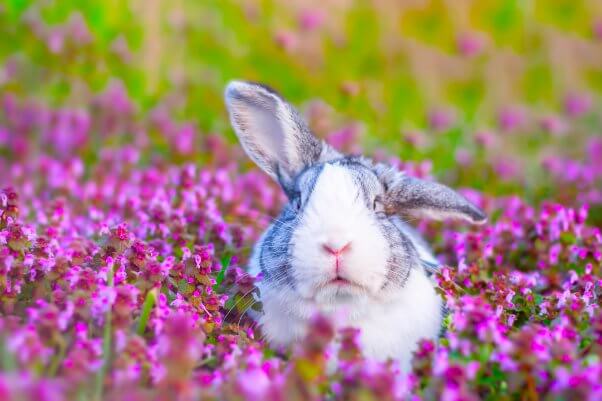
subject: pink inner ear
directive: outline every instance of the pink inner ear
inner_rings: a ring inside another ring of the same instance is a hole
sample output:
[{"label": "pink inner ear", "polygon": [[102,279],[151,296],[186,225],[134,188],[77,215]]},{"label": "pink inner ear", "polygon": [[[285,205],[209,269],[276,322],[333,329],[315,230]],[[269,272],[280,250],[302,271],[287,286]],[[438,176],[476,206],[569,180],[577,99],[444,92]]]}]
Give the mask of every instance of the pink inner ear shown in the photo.
[{"label": "pink inner ear", "polygon": [[252,83],[235,81],[230,83],[226,89],[225,98],[232,125],[243,147],[251,159],[270,176],[278,180],[278,171],[292,178],[304,168],[324,160],[332,156],[333,151],[311,133],[304,120],[294,107],[289,104],[272,90],[267,89],[261,85]]}]

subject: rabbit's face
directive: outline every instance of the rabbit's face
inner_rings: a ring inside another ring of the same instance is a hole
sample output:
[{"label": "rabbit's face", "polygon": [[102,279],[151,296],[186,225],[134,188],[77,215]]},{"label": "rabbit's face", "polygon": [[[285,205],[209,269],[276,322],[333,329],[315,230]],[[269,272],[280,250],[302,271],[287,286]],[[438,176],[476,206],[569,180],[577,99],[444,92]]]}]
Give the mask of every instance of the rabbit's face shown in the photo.
[{"label": "rabbit's face", "polygon": [[345,158],[314,166],[306,170],[297,177],[291,204],[297,223],[292,232],[290,246],[291,285],[304,297],[323,302],[335,302],[355,297],[375,296],[394,279],[402,282],[407,273],[399,270],[410,267],[396,265],[394,255],[402,249],[389,241],[399,239],[389,237],[396,232],[384,212],[381,202],[385,192],[382,184],[372,169],[357,160]]},{"label": "rabbit's face", "polygon": [[393,168],[361,157],[346,157],[315,137],[295,109],[272,90],[257,84],[233,81],[226,89],[226,100],[232,124],[243,147],[253,161],[280,184],[290,201],[265,234],[258,255],[260,267],[270,287],[291,289],[302,297],[323,302],[347,301],[364,297],[383,297],[403,287],[411,269],[421,264],[412,243],[394,223],[400,214],[441,219],[449,217],[463,219],[473,223],[483,223],[486,218],[480,210],[459,194],[444,185],[409,177]]}]

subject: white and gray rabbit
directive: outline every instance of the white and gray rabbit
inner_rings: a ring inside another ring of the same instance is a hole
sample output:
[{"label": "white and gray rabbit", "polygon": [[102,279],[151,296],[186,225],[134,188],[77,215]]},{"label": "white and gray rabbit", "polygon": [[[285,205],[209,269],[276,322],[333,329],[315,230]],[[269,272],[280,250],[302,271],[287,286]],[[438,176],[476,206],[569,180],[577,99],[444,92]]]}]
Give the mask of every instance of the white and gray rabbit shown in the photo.
[{"label": "white and gray rabbit", "polygon": [[274,91],[263,85],[235,80],[226,87],[225,96],[232,126],[249,157],[281,186],[288,198],[288,203],[255,246],[250,263],[250,273],[264,276],[258,284],[263,310],[259,322],[268,341],[274,346],[289,346],[305,337],[309,321],[316,312],[329,316],[337,326],[360,328],[360,343],[363,353],[368,357],[383,360],[389,358],[397,359],[404,369],[408,368],[418,341],[423,338],[436,339],[442,327],[443,304],[430,273],[437,268],[437,261],[424,241],[415,230],[403,222],[400,216],[417,216],[437,219],[458,218],[477,224],[485,222],[486,215],[462,196],[444,185],[410,177],[390,166],[362,157],[344,155],[313,135],[301,115]]}]

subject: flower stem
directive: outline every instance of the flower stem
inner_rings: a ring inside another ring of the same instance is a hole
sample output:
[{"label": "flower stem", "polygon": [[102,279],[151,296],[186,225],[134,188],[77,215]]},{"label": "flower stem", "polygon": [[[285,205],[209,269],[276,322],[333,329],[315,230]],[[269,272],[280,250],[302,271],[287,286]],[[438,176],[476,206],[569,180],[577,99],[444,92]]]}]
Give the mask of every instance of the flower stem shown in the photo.
[{"label": "flower stem", "polygon": [[137,330],[138,335],[143,336],[144,332],[145,332],[148,321],[151,311],[155,304],[158,290],[157,288],[154,288],[147,293],[143,306],[141,314],[140,319]]},{"label": "flower stem", "polygon": [[10,372],[16,370],[16,362],[14,357],[12,353],[8,349],[7,344],[7,340],[4,336],[0,336],[0,365],[2,372]]},{"label": "flower stem", "polygon": [[57,372],[61,362],[62,362],[64,358],[66,353],[67,347],[64,340],[60,340],[58,346],[58,351],[57,353],[52,360],[52,361],[48,370],[48,376],[53,377],[55,376]]}]

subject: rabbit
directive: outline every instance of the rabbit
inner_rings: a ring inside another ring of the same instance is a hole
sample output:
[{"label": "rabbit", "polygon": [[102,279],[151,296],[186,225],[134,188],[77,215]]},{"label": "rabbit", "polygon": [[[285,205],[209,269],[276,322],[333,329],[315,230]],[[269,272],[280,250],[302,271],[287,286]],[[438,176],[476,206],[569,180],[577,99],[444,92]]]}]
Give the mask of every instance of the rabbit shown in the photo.
[{"label": "rabbit", "polygon": [[432,276],[439,264],[427,244],[413,228],[404,222],[402,216],[425,217],[434,219],[457,218],[475,224],[484,224],[486,214],[460,194],[441,184],[408,176],[395,168],[361,156],[344,155],[313,135],[301,115],[275,91],[265,85],[241,81],[231,81],[225,89],[225,101],[232,126],[244,150],[257,165],[280,185],[288,200],[281,213],[267,229],[253,248],[249,263],[249,274],[262,276],[257,285],[264,311],[258,318],[262,333],[273,347],[287,347],[303,339],[314,314],[319,313],[332,320],[334,326],[359,328],[359,343],[364,356],[378,360],[396,359],[406,371],[410,366],[412,355],[420,339],[437,339],[442,327],[444,305]]}]

